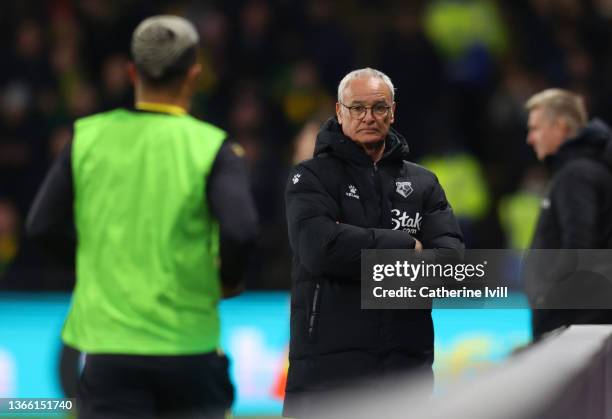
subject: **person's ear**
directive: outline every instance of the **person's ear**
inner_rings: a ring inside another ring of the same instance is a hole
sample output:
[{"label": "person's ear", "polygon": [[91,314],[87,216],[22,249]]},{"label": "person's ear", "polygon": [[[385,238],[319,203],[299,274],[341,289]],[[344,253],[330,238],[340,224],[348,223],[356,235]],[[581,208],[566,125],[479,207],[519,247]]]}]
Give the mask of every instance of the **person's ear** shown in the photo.
[{"label": "person's ear", "polygon": [[562,117],[561,116],[558,120],[559,129],[562,131],[564,137],[566,138],[570,136],[571,132],[571,130],[566,118]]},{"label": "person's ear", "polygon": [[340,124],[341,126],[342,124],[341,107],[340,103],[338,102],[336,102],[335,109],[337,118]]},{"label": "person's ear", "polygon": [[189,71],[192,78],[197,79],[198,79],[202,71],[202,65],[198,63],[197,63],[193,65],[192,66]]},{"label": "person's ear", "polygon": [[200,75],[202,71],[202,67],[200,63],[195,63],[189,68],[188,72],[187,79],[189,86],[195,88],[199,79]]},{"label": "person's ear", "polygon": [[394,118],[396,107],[396,102],[393,102],[391,106],[390,113],[390,123],[394,123]]}]

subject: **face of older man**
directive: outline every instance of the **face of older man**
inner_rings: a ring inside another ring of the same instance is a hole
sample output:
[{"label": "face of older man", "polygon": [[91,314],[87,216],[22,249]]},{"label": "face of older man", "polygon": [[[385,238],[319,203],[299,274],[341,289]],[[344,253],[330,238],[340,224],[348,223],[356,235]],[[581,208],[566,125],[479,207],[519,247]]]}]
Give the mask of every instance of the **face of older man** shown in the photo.
[{"label": "face of older man", "polygon": [[345,135],[361,145],[367,146],[385,139],[394,120],[395,104],[392,100],[390,88],[380,79],[375,77],[366,77],[350,80],[343,93],[342,102],[336,103],[336,114]]},{"label": "face of older man", "polygon": [[569,134],[568,126],[562,118],[553,118],[546,113],[546,109],[540,107],[536,107],[529,112],[527,142],[534,150],[538,159],[542,161],[548,156],[556,153]]}]

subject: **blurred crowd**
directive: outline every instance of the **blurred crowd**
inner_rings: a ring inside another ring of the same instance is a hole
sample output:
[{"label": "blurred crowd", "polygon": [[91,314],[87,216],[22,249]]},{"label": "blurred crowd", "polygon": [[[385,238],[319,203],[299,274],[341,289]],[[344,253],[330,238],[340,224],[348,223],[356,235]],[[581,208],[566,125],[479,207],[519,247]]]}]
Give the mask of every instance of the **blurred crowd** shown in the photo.
[{"label": "blurred crowd", "polygon": [[251,173],[251,181],[262,224],[262,234],[248,281],[248,288],[288,288],[290,260],[283,209],[283,191],[289,166],[311,156],[318,125],[333,114],[337,83],[351,69],[370,66],[389,74],[397,89],[396,129],[408,139],[413,159],[436,172],[459,218],[470,248],[523,248],[528,245],[547,177],[525,142],[526,126],[524,103],[531,94],[550,86],[569,88],[584,95],[591,114],[612,122],[612,0],[516,0],[512,1],[458,0],[404,1],[326,0],[162,1],[140,0],[25,0],[0,3],[0,41],[4,58],[0,71],[0,289],[70,289],[73,281],[69,267],[55,266],[28,243],[23,234],[24,219],[35,193],[55,156],[70,139],[75,118],[120,106],[131,107],[133,98],[126,69],[131,31],[146,16],[163,13],[180,14],[195,22],[202,38],[200,55],[204,70],[192,113],[227,130],[245,149]]}]

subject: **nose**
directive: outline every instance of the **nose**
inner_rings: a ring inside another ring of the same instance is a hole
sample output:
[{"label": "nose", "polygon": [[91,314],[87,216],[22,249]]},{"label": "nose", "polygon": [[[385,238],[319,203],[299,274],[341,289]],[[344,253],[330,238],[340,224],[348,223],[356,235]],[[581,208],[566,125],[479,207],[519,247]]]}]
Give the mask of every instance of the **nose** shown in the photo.
[{"label": "nose", "polygon": [[366,111],[364,116],[363,117],[363,121],[368,122],[375,121],[375,117],[372,108],[366,108]]}]

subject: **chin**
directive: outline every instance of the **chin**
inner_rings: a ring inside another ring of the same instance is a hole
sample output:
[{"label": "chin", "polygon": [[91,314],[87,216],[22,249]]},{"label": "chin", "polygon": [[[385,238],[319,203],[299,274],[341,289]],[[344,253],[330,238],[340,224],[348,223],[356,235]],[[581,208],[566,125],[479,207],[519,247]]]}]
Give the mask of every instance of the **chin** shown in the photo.
[{"label": "chin", "polygon": [[356,142],[364,144],[371,144],[379,142],[384,141],[384,138],[377,134],[378,135],[370,135],[358,136],[355,140]]}]

